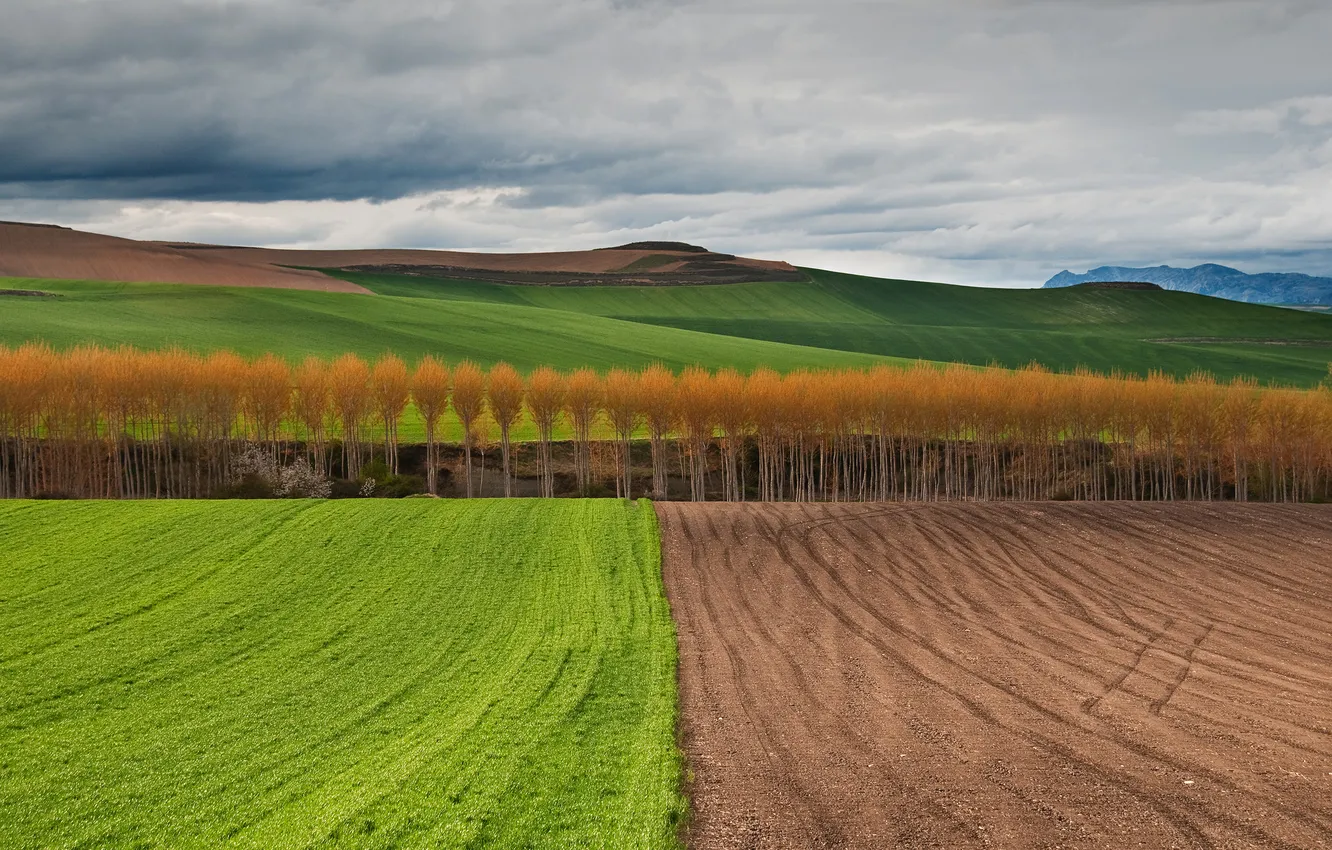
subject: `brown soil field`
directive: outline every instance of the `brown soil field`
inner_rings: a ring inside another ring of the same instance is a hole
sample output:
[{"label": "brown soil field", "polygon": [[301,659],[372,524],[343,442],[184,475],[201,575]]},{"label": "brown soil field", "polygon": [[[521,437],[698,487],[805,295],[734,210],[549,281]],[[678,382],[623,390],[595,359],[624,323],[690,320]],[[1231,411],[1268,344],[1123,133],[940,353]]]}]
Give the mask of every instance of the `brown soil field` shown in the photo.
[{"label": "brown soil field", "polygon": [[131,240],[56,227],[0,222],[0,276],[79,280],[100,280],[122,282],[151,282],[297,289],[367,293],[363,287],[316,272],[281,268],[269,264],[250,262],[226,256],[226,252],[180,250],[164,244]]},{"label": "brown soil field", "polygon": [[516,283],[568,285],[644,283],[672,284],[804,279],[790,264],[710,253],[702,249],[676,250],[666,247],[627,247],[574,252],[491,254],[475,252],[400,249],[341,250],[289,250],[130,240],[47,225],[0,222],[0,277],[21,277],[268,287],[368,293],[365,288],[307,268],[355,269]]},{"label": "brown soil field", "polygon": [[838,505],[657,503],[663,534],[665,583],[679,630],[682,738],[691,773],[692,819],[687,837],[691,847],[1332,848],[1332,508],[1317,506],[1089,503]]}]

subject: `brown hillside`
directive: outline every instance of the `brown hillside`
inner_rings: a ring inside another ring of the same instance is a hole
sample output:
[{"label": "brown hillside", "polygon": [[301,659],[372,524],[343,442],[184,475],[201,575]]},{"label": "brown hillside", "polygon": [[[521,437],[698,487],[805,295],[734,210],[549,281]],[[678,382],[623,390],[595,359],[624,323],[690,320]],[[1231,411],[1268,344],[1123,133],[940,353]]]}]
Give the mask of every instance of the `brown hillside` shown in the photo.
[{"label": "brown hillside", "polygon": [[802,279],[801,273],[788,263],[737,257],[679,243],[639,243],[613,248],[573,252],[494,254],[459,251],[396,249],[337,250],[290,250],[131,240],[48,225],[0,223],[0,276],[271,287],[366,293],[363,287],[299,267],[377,271],[447,278],[544,285],[690,284]]},{"label": "brown hillside", "polygon": [[50,226],[9,223],[0,223],[0,276],[265,287],[351,292],[366,292],[362,287],[315,272],[280,268],[265,262],[248,262],[231,255],[232,251],[184,251],[165,244],[138,241]]}]

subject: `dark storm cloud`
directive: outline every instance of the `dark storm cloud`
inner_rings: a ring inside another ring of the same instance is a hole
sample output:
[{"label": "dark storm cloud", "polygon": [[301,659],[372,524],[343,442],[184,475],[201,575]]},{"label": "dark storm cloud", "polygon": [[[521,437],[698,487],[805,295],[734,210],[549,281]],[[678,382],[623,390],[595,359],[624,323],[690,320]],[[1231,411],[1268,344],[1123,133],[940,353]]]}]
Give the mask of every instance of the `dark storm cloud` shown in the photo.
[{"label": "dark storm cloud", "polygon": [[[1279,263],[1332,273],[1321,224],[1332,210],[1332,64],[1324,60],[1332,12],[1315,2],[1021,2],[1014,0],[859,2],[678,2],[578,0],[574,2],[216,2],[0,0],[0,199],[0,212],[40,210],[129,230],[102,201],[175,202],[383,201],[461,190],[480,190],[490,206],[457,207],[458,199],[378,209],[402,215],[378,237],[439,244],[528,245],[580,233],[698,232],[733,250],[806,251],[812,259],[848,251],[971,280],[1026,279],[1082,263],[1208,259]],[[315,223],[294,221],[272,226],[273,241],[321,230]],[[263,226],[228,206],[236,233],[262,236]],[[334,217],[313,207],[284,207],[284,216]],[[459,218],[433,223],[429,217],[446,207]]]}]

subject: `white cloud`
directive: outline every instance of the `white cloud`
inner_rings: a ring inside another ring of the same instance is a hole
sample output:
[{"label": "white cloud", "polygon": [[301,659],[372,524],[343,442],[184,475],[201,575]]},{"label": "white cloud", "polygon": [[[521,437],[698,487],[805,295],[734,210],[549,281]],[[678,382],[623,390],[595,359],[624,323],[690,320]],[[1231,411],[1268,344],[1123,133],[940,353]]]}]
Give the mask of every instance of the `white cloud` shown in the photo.
[{"label": "white cloud", "polygon": [[1289,113],[1289,106],[1285,105],[1241,110],[1213,110],[1192,112],[1185,115],[1177,125],[1177,131],[1187,135],[1219,135],[1237,133],[1250,133],[1275,134],[1279,132],[1282,122]]},{"label": "white cloud", "polygon": [[1287,98],[1252,109],[1225,109],[1196,111],[1185,114],[1176,126],[1177,131],[1186,135],[1220,135],[1238,133],[1255,133],[1278,135],[1290,120],[1307,127],[1320,127],[1332,125],[1332,96]]},{"label": "white cloud", "polygon": [[1291,99],[1290,103],[1293,110],[1299,114],[1299,121],[1303,124],[1315,127],[1320,127],[1332,124],[1332,96]]}]

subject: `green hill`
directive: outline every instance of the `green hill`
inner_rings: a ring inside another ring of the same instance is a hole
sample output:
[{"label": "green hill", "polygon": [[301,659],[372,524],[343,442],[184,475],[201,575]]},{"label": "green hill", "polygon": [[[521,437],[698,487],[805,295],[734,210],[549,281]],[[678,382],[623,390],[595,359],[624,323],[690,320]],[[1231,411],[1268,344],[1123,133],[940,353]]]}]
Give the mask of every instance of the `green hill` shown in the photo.
[{"label": "green hill", "polygon": [[1249,374],[1264,380],[1309,385],[1325,378],[1332,355],[1332,316],[1241,303],[1179,292],[1100,289],[1005,290],[872,278],[806,269],[811,281],[692,287],[526,287],[389,275],[335,274],[387,295],[528,306],[749,339],[884,356],[1019,367],[1035,361],[1060,371],[1085,366],[1104,373],[1115,370],[1143,374],[1155,368],[1179,375],[1203,369],[1223,378]]},{"label": "green hill", "polygon": [[86,342],[154,347],[176,343],[194,349],[230,348],[249,354],[272,350],[294,359],[309,353],[327,356],[349,350],[370,356],[390,349],[409,359],[430,352],[454,361],[467,357],[487,365],[503,358],[524,369],[545,363],[560,367],[639,366],[657,359],[676,369],[694,363],[715,366],[794,368],[868,364],[902,358],[1019,367],[1035,361],[1060,371],[1078,367],[1143,374],[1155,368],[1181,376],[1196,370],[1308,386],[1324,379],[1332,352],[1332,316],[1235,302],[1178,292],[1099,289],[1002,290],[861,277],[807,269],[808,281],[695,286],[560,287],[445,280],[415,276],[330,272],[376,291],[377,296],[303,291],[14,279],[0,282],[0,288],[40,289],[60,294],[59,298],[0,297],[0,343],[43,339],[61,347]]},{"label": "green hill", "polygon": [[[455,362],[468,357],[485,366],[503,359],[524,370],[545,364],[561,368],[626,366],[636,367],[659,361],[675,369],[698,363],[750,369],[763,364],[779,369],[869,364],[883,359],[857,352],[829,350],[642,323],[494,299],[437,299],[269,289],[0,278],[0,289],[39,290],[60,295],[54,298],[0,296],[0,343],[11,345],[37,339],[62,348],[84,343],[125,344],[148,348],[176,345],[196,350],[229,349],[249,355],[272,351],[294,360],[309,354],[334,356],[351,350],[368,357],[390,350],[411,361],[428,352]],[[500,290],[516,288],[482,284]]]}]

